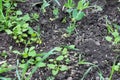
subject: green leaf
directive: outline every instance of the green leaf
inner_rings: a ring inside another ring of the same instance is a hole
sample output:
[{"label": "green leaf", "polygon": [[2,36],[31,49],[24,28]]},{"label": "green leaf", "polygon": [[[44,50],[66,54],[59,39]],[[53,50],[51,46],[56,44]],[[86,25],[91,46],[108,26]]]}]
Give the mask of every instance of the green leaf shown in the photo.
[{"label": "green leaf", "polygon": [[66,55],[68,52],[67,48],[64,48],[62,52],[63,55]]},{"label": "green leaf", "polygon": [[29,49],[27,48],[26,47],[24,53],[28,53]]},{"label": "green leaf", "polygon": [[72,13],[73,21],[77,21],[82,19],[85,15],[85,13],[81,11],[78,12],[77,9],[74,9]]},{"label": "green leaf", "polygon": [[56,16],[57,16],[59,12],[58,8],[56,8],[53,10],[53,14]]},{"label": "green leaf", "polygon": [[78,3],[77,9],[82,10],[83,6],[83,4],[82,0],[80,0]]},{"label": "green leaf", "polygon": [[83,12],[79,12],[76,18],[76,20],[81,20],[85,15],[85,13]]},{"label": "green leaf", "polygon": [[67,27],[66,31],[70,36],[72,34],[76,26],[76,25],[71,23],[70,26]]},{"label": "green leaf", "polygon": [[67,9],[66,12],[68,12],[70,15],[73,10],[74,9]]},{"label": "green leaf", "polygon": [[61,65],[60,71],[64,71],[68,70],[68,66],[64,65]]},{"label": "green leaf", "polygon": [[60,55],[62,56],[59,56],[55,59],[58,61],[60,61],[64,59],[64,56]]},{"label": "green leaf", "polygon": [[70,9],[71,8],[75,7],[74,6],[73,0],[68,0],[67,3],[64,4],[65,7]]},{"label": "green leaf", "polygon": [[119,41],[120,43],[120,36],[116,37],[114,40],[114,42],[116,45]]},{"label": "green leaf", "polygon": [[13,53],[21,55],[21,53],[17,50],[12,51]]},{"label": "green leaf", "polygon": [[116,66],[113,66],[113,68],[115,71],[119,71],[119,67],[120,68],[118,65],[114,65]]},{"label": "green leaf", "polygon": [[30,21],[30,17],[29,14],[24,15],[23,17],[21,17],[23,21],[26,21],[24,22],[29,21]]},{"label": "green leaf", "polygon": [[48,68],[53,69],[55,69],[56,65],[52,64],[47,64]]},{"label": "green leaf", "polygon": [[49,6],[50,4],[45,0],[43,0],[43,5],[42,3],[41,9],[44,11],[42,12],[46,12],[45,8]]},{"label": "green leaf", "polygon": [[25,68],[26,64],[20,64],[19,68],[20,67],[21,68]]},{"label": "green leaf", "polygon": [[55,51],[61,51],[63,49],[60,47],[55,47]]},{"label": "green leaf", "polygon": [[113,33],[112,31],[112,34],[114,37],[118,37],[119,35],[118,31],[116,29]]},{"label": "green leaf", "polygon": [[34,50],[31,51],[27,54],[32,57],[35,57],[36,55],[36,51]]},{"label": "green leaf", "polygon": [[31,34],[32,37],[36,37],[37,35],[35,32]]},{"label": "green leaf", "polygon": [[82,11],[83,10],[87,8],[88,8],[89,4],[89,2],[85,0],[81,0],[78,2],[77,9]]},{"label": "green leaf", "polygon": [[29,51],[31,51],[35,49],[35,47],[33,46],[31,47],[30,47]]},{"label": "green leaf", "polygon": [[59,70],[52,70],[52,73],[54,76],[58,74]]},{"label": "green leaf", "polygon": [[106,40],[110,42],[112,41],[112,37],[108,36],[104,38],[106,39]]},{"label": "green leaf", "polygon": [[28,53],[24,53],[22,54],[23,58],[27,58],[28,57]]},{"label": "green leaf", "polygon": [[49,59],[50,62],[53,62],[55,60],[53,59]]},{"label": "green leaf", "polygon": [[12,34],[13,32],[9,29],[4,30],[8,33],[6,34]]},{"label": "green leaf", "polygon": [[23,37],[27,37],[29,36],[25,33],[23,33],[22,35]]},{"label": "green leaf", "polygon": [[82,19],[85,15],[85,13],[83,12],[78,12],[78,13],[75,19],[77,20],[77,21]]},{"label": "green leaf", "polygon": [[3,20],[5,20],[5,17],[3,13],[3,9],[2,4],[3,6],[2,1],[3,0],[0,0],[0,21]]},{"label": "green leaf", "polygon": [[77,9],[74,9],[72,13],[72,17],[75,18],[76,18],[77,13],[78,13]]},{"label": "green leaf", "polygon": [[73,49],[75,49],[75,45],[71,45],[66,48],[71,49],[75,50]]},{"label": "green leaf", "polygon": [[21,29],[23,33],[24,32],[28,30],[29,24],[27,23],[25,23],[21,25]]},{"label": "green leaf", "polygon": [[0,10],[2,11],[3,10],[2,5],[2,0],[0,0]]},{"label": "green leaf", "polygon": [[46,65],[46,63],[42,62],[38,62],[37,65],[39,67],[45,67]]},{"label": "green leaf", "polygon": [[36,57],[36,61],[41,61],[43,59],[40,57]]},{"label": "green leaf", "polygon": [[28,60],[28,63],[33,65],[34,64],[36,63],[34,62],[35,60],[31,58],[31,59]]},{"label": "green leaf", "polygon": [[17,12],[16,10],[16,15],[22,15],[22,11],[18,10]]}]

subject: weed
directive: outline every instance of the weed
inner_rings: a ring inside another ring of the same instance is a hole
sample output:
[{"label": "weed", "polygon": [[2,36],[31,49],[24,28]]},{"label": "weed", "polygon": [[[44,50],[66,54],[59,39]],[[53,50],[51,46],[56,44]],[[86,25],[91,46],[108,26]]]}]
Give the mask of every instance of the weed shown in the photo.
[{"label": "weed", "polygon": [[[106,38],[107,41],[111,42],[113,45],[118,44],[120,42],[120,34],[119,34],[119,28],[120,26],[116,24],[113,25],[107,24],[107,29],[108,29],[108,31],[112,35],[108,36]],[[114,26],[114,28],[112,26]],[[115,28],[115,29],[114,29]]]},{"label": "weed", "polygon": [[[22,57],[22,59],[19,63],[19,60],[17,60],[16,75],[17,73],[18,78],[22,79],[22,80],[26,78],[28,78],[26,80],[28,79],[29,80],[31,76],[32,75],[28,76],[25,76],[27,72],[31,65],[34,66],[41,68],[39,67],[45,67],[46,65],[47,64],[42,61],[43,60],[42,57],[43,57],[42,54],[37,54],[35,50],[35,47],[31,47],[29,48],[24,48],[26,49],[22,52],[17,51],[19,50],[13,50],[13,54],[14,53]],[[19,66],[22,70],[22,72],[19,72],[18,70]],[[33,69],[32,73],[35,73],[33,71],[34,71],[34,67]]]},{"label": "weed", "polygon": [[113,77],[114,72],[120,72],[120,62],[116,64],[116,61],[119,56],[117,56],[116,59],[113,64],[112,67],[109,78],[109,80],[112,80],[112,75]]},{"label": "weed", "polygon": [[[30,80],[30,79],[32,75],[37,69],[42,67],[46,67],[52,70],[52,73],[54,76],[58,74],[60,70],[61,71],[65,71],[69,69],[67,65],[68,63],[69,65],[70,59],[68,58],[69,54],[68,56],[68,50],[75,50],[75,46],[73,45],[69,45],[71,46],[57,47],[54,48],[48,52],[44,52],[39,54],[35,52],[37,51],[33,50],[35,49],[35,47],[25,48],[26,49],[22,52],[17,51],[19,50],[13,50],[13,54],[14,53],[22,57],[21,61],[17,60],[16,73],[18,77],[18,78],[23,79]],[[29,72],[29,76],[25,76],[27,72],[31,65],[34,66],[34,67],[30,73]],[[60,55],[55,58],[53,59],[50,58],[49,60],[48,58],[50,55],[54,55],[52,54],[57,54],[58,56],[58,54]],[[22,73],[19,71],[18,70],[19,66],[22,70]],[[46,60],[48,59],[48,63],[45,62],[45,60]]]},{"label": "weed", "polygon": [[54,8],[53,11],[53,13],[54,17],[49,19],[51,20],[52,21],[53,21],[57,19],[58,17],[59,19],[59,9],[58,8]]},{"label": "weed", "polygon": [[5,72],[11,71],[13,68],[14,70],[13,66],[9,65],[8,65],[6,61],[2,61],[1,63],[0,61],[0,66],[1,64],[0,69],[0,74],[4,73]]},{"label": "weed", "polygon": [[0,78],[2,80],[13,80],[11,78],[1,77]]},{"label": "weed", "polygon": [[59,12],[58,8],[54,8],[53,13],[53,14],[55,17],[56,20],[59,16],[58,17],[59,13]]},{"label": "weed", "polygon": [[1,56],[5,58],[8,56],[7,53],[8,52],[4,50],[0,53],[0,57]]},{"label": "weed", "polygon": [[66,17],[64,17],[61,22],[64,23],[66,23],[67,22]]},{"label": "weed", "polygon": [[31,14],[31,18],[34,22],[34,20],[37,21],[38,21],[39,15],[38,13],[33,13]]},{"label": "weed", "polygon": [[85,61],[85,59],[82,59],[82,55],[79,55],[79,60],[78,64],[81,65],[90,65],[90,66],[85,72],[83,75],[83,77],[79,80],[84,80],[86,76],[93,68],[97,68],[98,70],[98,75],[100,76],[100,80],[104,80],[103,75],[102,77],[102,73],[99,67],[96,65],[92,63]]}]

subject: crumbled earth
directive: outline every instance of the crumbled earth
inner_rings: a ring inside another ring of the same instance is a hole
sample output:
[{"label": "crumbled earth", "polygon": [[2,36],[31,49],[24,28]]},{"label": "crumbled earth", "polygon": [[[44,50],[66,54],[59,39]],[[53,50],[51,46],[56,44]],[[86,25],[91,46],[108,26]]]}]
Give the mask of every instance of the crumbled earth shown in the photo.
[{"label": "crumbled earth", "polygon": [[[40,8],[41,4],[37,4],[33,6],[31,6],[35,3],[41,2],[38,0],[28,0],[27,2],[23,3],[18,3],[18,9],[22,10],[25,13],[31,13],[36,12],[40,14],[40,18],[38,22],[33,22],[35,23],[30,24],[33,28],[33,29],[37,30],[36,27],[36,26],[40,26],[41,32],[41,37],[43,41],[43,43],[39,45],[37,44],[32,44],[36,46],[36,50],[38,51],[42,50],[44,51],[48,51],[55,47],[65,45],[75,45],[78,50],[76,51],[70,51],[70,53],[69,53],[71,61],[69,66],[70,68],[68,71],[64,72],[60,72],[55,78],[55,80],[81,80],[81,77],[82,79],[84,72],[92,65],[78,65],[79,56],[82,55],[82,58],[86,60],[85,61],[93,63],[97,65],[98,65],[99,68],[96,67],[91,70],[84,80],[100,80],[98,73],[99,69],[101,70],[102,74],[103,72],[103,77],[107,80],[109,80],[107,78],[109,77],[111,69],[111,67],[116,59],[116,56],[119,55],[119,52],[115,52],[111,46],[111,44],[106,41],[105,38],[108,34],[107,32],[105,16],[108,16],[108,19],[112,22],[120,25],[120,13],[117,8],[120,7],[120,2],[117,2],[117,0],[91,0],[91,5],[97,4],[102,7],[103,10],[101,11],[94,11],[94,9],[89,9],[85,10],[86,14],[86,15],[82,20],[77,22],[77,27],[74,32],[71,36],[66,38],[63,36],[68,25],[69,25],[69,21],[68,19],[66,23],[61,23],[61,22],[64,17],[68,17],[68,14],[62,11],[62,7],[58,6],[60,10],[59,18],[58,19],[54,21],[49,21],[51,20],[49,19],[54,17],[52,13],[53,8],[50,6],[51,7],[47,8],[47,12],[43,15],[39,8]],[[4,33],[0,33],[0,51],[7,50],[9,50],[9,46],[13,46],[13,48],[21,50],[24,49],[24,45],[20,45],[15,43],[15,42],[11,37]],[[52,75],[50,70],[41,68],[42,69],[37,70],[37,72],[33,75],[31,80],[46,80],[47,77]],[[10,63],[14,65],[16,65],[16,56],[12,54],[10,54],[8,55],[10,56],[5,59]],[[13,73],[15,73],[14,71],[6,74],[2,74],[2,76],[13,77],[17,76]],[[111,80],[120,80],[120,74],[116,72],[113,76],[113,79]],[[66,0],[59,0],[61,5],[62,6],[65,1]],[[4,58],[0,57],[0,60],[4,61]],[[118,57],[117,62],[120,62],[120,58],[119,59]],[[53,5],[53,3],[50,4]],[[76,1],[78,0],[74,0]]]}]

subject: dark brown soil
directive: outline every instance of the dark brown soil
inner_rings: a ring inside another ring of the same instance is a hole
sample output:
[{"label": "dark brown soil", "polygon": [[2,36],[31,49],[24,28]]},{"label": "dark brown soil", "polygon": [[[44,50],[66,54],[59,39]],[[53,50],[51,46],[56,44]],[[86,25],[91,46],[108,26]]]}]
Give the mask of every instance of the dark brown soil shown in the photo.
[{"label": "dark brown soil", "polygon": [[[70,57],[72,60],[70,64],[71,69],[65,72],[62,72],[58,74],[55,78],[55,80],[81,80],[82,77],[84,73],[90,66],[91,65],[76,65],[78,61],[80,53],[82,56],[82,58],[89,62],[96,64],[100,69],[104,76],[105,80],[109,80],[107,79],[109,76],[111,71],[111,67],[116,58],[117,55],[120,55],[119,52],[114,52],[112,48],[110,46],[112,45],[105,40],[105,36],[107,36],[108,35],[106,26],[105,25],[106,21],[105,20],[105,16],[107,15],[109,20],[114,23],[116,23],[120,25],[120,13],[117,8],[118,7],[120,7],[120,2],[117,2],[117,0],[107,0],[107,2],[105,2],[102,0],[99,1],[95,0],[91,0],[91,5],[93,5],[96,3],[101,6],[102,5],[103,10],[101,11],[95,12],[91,9],[86,10],[86,17],[77,23],[78,26],[74,32],[71,36],[67,38],[63,37],[63,34],[65,34],[65,30],[69,24],[69,20],[65,23],[61,23],[61,21],[65,16],[68,17],[68,14],[67,14],[61,10],[62,8],[63,7],[59,7],[60,10],[59,19],[56,20],[51,22],[51,21],[48,19],[53,17],[52,12],[52,7],[47,8],[47,12],[43,15],[40,10],[39,8],[40,4],[33,7],[31,5],[36,2],[38,1],[36,0],[28,0],[27,2],[18,4],[18,9],[22,10],[25,13],[39,12],[40,16],[39,22],[34,22],[36,23],[30,25],[35,29],[39,24],[41,31],[41,35],[43,42],[41,45],[35,44],[37,52],[38,51],[42,50],[44,51],[48,51],[55,47],[65,45],[75,45],[77,49],[80,49],[77,51],[71,51],[70,53]],[[18,49],[24,49],[24,47],[20,45],[20,46],[14,42],[11,37],[4,33],[0,33],[0,51],[7,50],[8,50],[10,46],[13,46],[13,48]],[[46,80],[47,77],[52,75],[50,70],[43,69],[39,69],[33,76],[31,80]],[[96,68],[93,68],[90,72],[85,78],[84,80],[100,80],[99,78],[98,71],[100,71]],[[10,63],[16,65],[16,56],[11,54],[10,53],[6,60]],[[13,72],[10,72],[10,74],[2,74],[2,76],[12,77],[16,77],[14,70]],[[115,73],[112,80],[120,80],[120,75],[119,73]],[[64,0],[60,0],[60,3],[63,5]],[[1,57],[0,56],[0,60],[2,61],[5,59]],[[120,62],[120,58],[119,57],[117,61]]]}]

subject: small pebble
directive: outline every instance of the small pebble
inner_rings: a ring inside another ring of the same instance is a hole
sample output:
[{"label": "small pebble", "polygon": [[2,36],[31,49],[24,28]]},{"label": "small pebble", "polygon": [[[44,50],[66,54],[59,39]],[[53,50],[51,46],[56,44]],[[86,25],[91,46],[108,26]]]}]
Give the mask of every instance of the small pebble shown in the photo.
[{"label": "small pebble", "polygon": [[68,77],[67,80],[73,80],[73,78],[72,77]]}]

